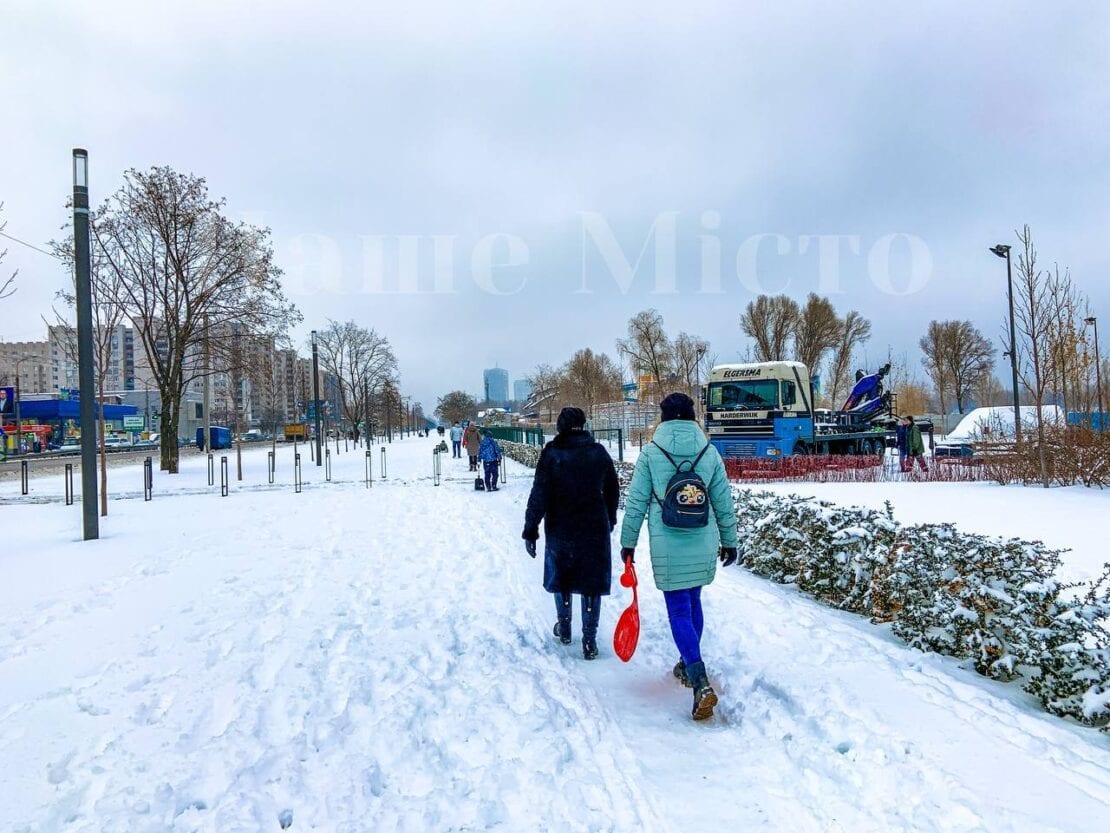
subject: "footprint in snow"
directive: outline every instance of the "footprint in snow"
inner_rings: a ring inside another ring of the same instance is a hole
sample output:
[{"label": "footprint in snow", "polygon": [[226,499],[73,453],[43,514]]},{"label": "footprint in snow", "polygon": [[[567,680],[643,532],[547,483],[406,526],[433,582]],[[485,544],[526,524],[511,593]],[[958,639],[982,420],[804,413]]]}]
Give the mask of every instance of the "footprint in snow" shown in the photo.
[{"label": "footprint in snow", "polygon": [[290,809],[285,809],[278,814],[278,822],[282,830],[290,828],[293,823],[293,811]]}]

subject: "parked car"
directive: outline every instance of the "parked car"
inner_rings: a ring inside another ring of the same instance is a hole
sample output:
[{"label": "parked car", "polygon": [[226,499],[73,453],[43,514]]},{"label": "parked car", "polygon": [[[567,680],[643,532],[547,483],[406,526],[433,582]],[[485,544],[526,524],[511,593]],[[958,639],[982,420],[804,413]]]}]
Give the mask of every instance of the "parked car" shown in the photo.
[{"label": "parked car", "polygon": [[[131,444],[128,438],[116,436],[105,436],[103,446],[107,451],[118,450],[122,450],[131,448]],[[100,445],[98,442],[98,452],[100,449]]]}]

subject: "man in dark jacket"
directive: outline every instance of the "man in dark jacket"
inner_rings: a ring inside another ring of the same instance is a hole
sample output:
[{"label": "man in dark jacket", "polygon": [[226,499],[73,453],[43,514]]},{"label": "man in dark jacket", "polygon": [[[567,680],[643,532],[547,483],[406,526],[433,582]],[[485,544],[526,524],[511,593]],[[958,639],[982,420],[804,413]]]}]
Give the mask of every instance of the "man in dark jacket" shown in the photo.
[{"label": "man in dark jacket", "polygon": [[900,420],[897,432],[897,440],[901,471],[907,473],[912,471],[916,462],[923,471],[928,472],[928,467],[925,457],[925,448],[920,428],[915,423],[912,415],[904,415]]},{"label": "man in dark jacket", "polygon": [[545,544],[544,589],[554,594],[557,613],[554,634],[564,645],[571,642],[572,594],[582,595],[582,646],[585,659],[595,659],[598,653],[596,639],[599,620],[601,596],[609,594],[612,576],[610,535],[616,523],[619,489],[617,474],[608,451],[585,430],[585,416],[581,408],[569,407],[562,410],[557,421],[558,435],[542,449],[527,506],[523,536],[528,554],[536,558],[540,521],[544,522]]}]

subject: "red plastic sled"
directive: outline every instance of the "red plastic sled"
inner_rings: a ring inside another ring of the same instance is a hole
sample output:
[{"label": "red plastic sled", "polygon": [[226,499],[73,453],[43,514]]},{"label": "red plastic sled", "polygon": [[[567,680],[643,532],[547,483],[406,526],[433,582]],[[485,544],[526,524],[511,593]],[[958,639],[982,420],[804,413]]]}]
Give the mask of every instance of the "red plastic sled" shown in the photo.
[{"label": "red plastic sled", "polygon": [[620,578],[621,585],[632,589],[633,596],[630,606],[623,612],[618,621],[613,639],[614,651],[622,661],[627,662],[631,659],[637,646],[640,628],[637,589],[637,579],[634,566],[631,560],[626,560],[625,569]]}]

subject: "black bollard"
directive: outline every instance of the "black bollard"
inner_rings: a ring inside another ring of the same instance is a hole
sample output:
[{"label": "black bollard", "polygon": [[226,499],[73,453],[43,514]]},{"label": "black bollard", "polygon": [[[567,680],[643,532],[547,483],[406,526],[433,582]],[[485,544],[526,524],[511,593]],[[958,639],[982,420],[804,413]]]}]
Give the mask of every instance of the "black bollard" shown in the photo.
[{"label": "black bollard", "polygon": [[295,453],[294,458],[294,479],[295,493],[302,493],[301,461],[301,457],[300,453]]},{"label": "black bollard", "polygon": [[229,491],[228,474],[228,459],[226,455],[222,455],[221,458],[221,496],[224,497],[228,496]]},{"label": "black bollard", "polygon": [[368,490],[372,485],[372,449],[368,447],[365,452],[365,483]]},{"label": "black bollard", "polygon": [[152,473],[152,457],[147,456],[144,461],[144,501],[148,502],[152,500],[152,486],[153,482]]},{"label": "black bollard", "polygon": [[74,504],[73,475],[73,466],[70,462],[65,465],[64,479],[65,491],[65,504],[68,506]]}]

